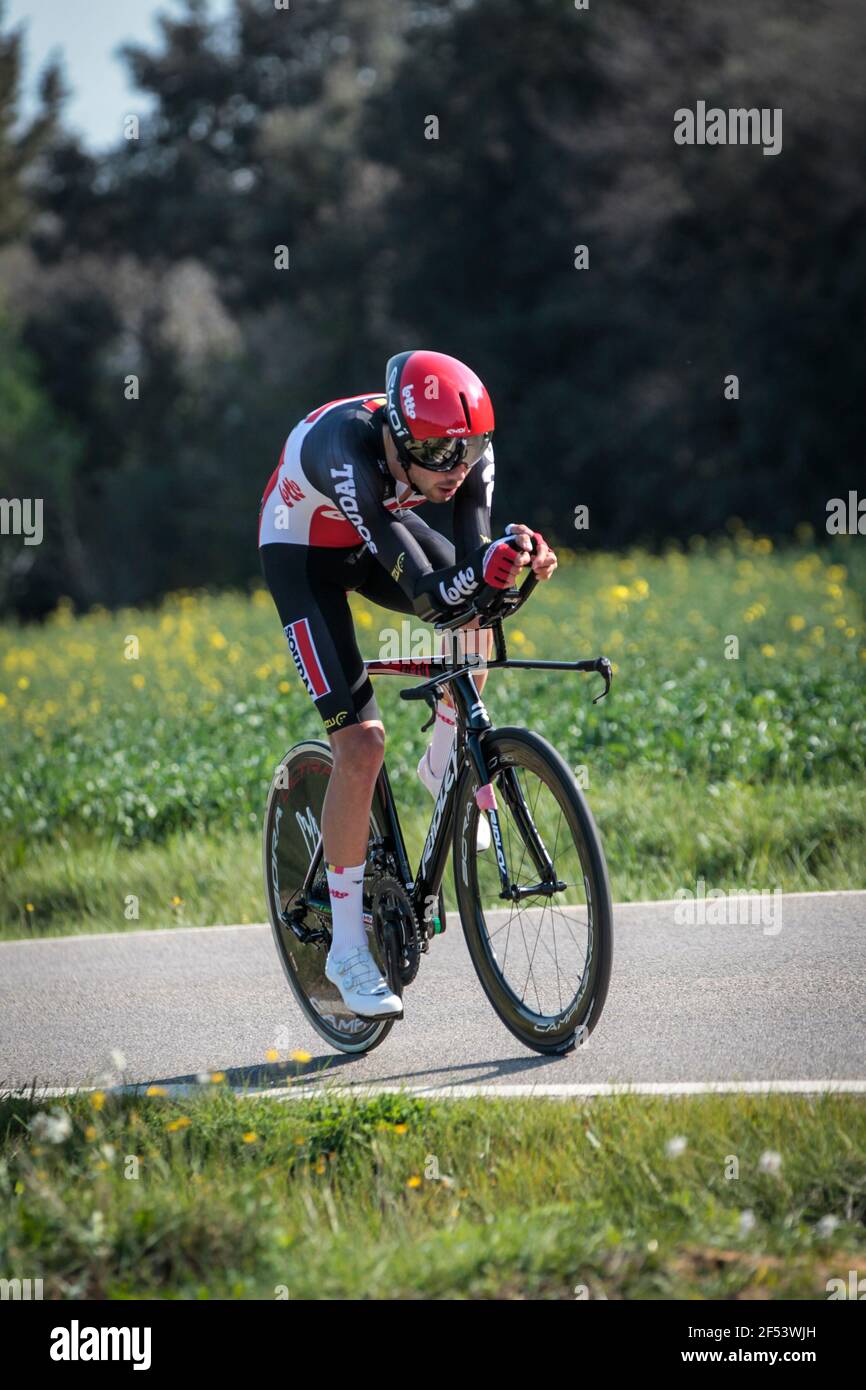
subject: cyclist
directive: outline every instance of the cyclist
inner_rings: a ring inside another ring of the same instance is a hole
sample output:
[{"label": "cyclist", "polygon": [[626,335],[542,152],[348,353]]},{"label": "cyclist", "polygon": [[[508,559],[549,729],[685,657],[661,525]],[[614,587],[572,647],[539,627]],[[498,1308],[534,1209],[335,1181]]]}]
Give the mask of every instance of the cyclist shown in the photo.
[{"label": "cyclist", "polygon": [[[402,1012],[402,1001],[392,993],[369,950],[361,905],[372,793],[384,757],[384,729],[371,683],[355,638],[347,594],[354,590],[386,608],[433,622],[464,605],[482,582],[504,590],[529,563],[539,579],[549,579],[557,559],[540,535],[521,523],[507,526],[505,536],[491,540],[490,513],[494,481],[492,402],[480,379],[460,361],[438,352],[415,350],[396,354],[386,365],[386,394],[369,393],[333,401],[316,409],[292,429],[260,504],[259,543],[262,569],[280,617],[294,663],[330,737],[334,761],[322,813],[323,846],[332,908],[332,940],[325,971],[352,1012],[367,1017],[392,1017]],[[417,771],[435,798],[450,757],[455,728],[453,705],[448,698],[438,700],[433,735]],[[413,513],[421,503],[445,504],[453,498],[454,545]],[[489,825],[479,818],[479,847],[489,842]],[[480,671],[475,682],[481,691],[487,674]],[[489,652],[489,632],[484,631],[485,655]],[[517,552],[505,537],[517,539]]]}]

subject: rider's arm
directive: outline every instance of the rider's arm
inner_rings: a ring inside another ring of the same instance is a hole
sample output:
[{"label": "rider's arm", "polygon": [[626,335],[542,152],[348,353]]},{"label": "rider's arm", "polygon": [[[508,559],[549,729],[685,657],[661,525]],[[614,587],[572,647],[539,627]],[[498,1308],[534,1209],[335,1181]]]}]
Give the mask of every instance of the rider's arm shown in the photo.
[{"label": "rider's arm", "polygon": [[456,555],[464,558],[482,544],[489,544],[492,538],[491,512],[494,483],[494,461],[493,446],[491,442],[479,461],[472,469],[458,490],[454,502],[453,527]]},{"label": "rider's arm", "polygon": [[[352,446],[353,436],[350,428],[343,429],[340,422],[329,441],[327,464],[317,469],[317,483],[352,522],[374,558],[388,570],[410,600],[417,615],[425,621],[434,621],[465,605],[484,579],[495,583],[501,564],[494,570],[484,559],[493,548],[486,542],[477,543],[454,565],[434,571],[422,548],[406,526],[384,507],[384,482]],[[477,515],[490,514],[485,509]]]}]

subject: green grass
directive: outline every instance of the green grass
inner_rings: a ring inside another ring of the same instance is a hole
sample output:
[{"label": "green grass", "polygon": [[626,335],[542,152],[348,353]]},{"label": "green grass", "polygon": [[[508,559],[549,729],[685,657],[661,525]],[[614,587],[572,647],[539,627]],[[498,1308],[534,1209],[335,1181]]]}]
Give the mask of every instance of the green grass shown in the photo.
[{"label": "green grass", "polygon": [[[622,1096],[590,1102],[454,1101],[431,1103],[407,1096],[279,1102],[264,1098],[239,1098],[219,1085],[188,1099],[76,1096],[41,1107],[21,1098],[0,1101],[0,1265],[9,1277],[43,1277],[46,1297],[313,1298],[826,1298],[827,1280],[865,1269],[866,1107],[859,1097],[711,1096],[675,1100]],[[61,1143],[34,1136],[31,1123],[39,1108],[66,1114],[71,1132]],[[667,1150],[675,1136],[687,1141],[682,1153]]]},{"label": "green grass", "polygon": [[[544,657],[611,655],[617,672],[611,697],[594,706],[597,679],[562,673],[492,673],[484,696],[496,724],[524,724],[544,734],[588,780],[587,794],[603,833],[616,898],[668,896],[700,875],[717,887],[864,887],[866,748],[866,550],[846,536],[820,552],[805,541],[781,551],[740,531],[733,540],[662,553],[563,555],[561,569],[508,628],[511,654]],[[263,918],[257,840],[272,769],[289,744],[322,729],[288,657],[270,596],[259,590],[251,595],[176,594],[154,611],[93,612],[77,620],[65,607],[44,628],[0,628],[0,933],[9,936]],[[419,843],[431,806],[415,775],[426,712],[399,700],[396,680],[377,683],[388,734],[388,763],[413,851]],[[353,598],[361,648],[373,657],[404,620]],[[124,914],[131,896],[139,898],[138,919]],[[406,620],[416,640],[430,630]]]}]

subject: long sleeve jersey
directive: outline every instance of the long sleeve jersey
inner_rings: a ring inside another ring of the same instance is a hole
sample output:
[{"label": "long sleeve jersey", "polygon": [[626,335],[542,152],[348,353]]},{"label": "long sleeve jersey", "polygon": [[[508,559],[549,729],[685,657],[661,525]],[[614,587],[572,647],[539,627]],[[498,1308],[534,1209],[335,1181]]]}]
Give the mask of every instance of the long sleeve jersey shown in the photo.
[{"label": "long sleeve jersey", "polygon": [[278,464],[265,489],[260,509],[259,546],[276,543],[328,548],[362,547],[386,568],[403,589],[419,617],[430,622],[465,604],[481,583],[484,552],[490,542],[490,513],[494,482],[494,462],[491,444],[455,493],[453,519],[456,565],[434,571],[423,550],[400,517],[426,500],[422,494],[394,478],[386,462],[382,433],[385,399],[378,395],[364,395],[327,403],[298,423],[288,436]]}]

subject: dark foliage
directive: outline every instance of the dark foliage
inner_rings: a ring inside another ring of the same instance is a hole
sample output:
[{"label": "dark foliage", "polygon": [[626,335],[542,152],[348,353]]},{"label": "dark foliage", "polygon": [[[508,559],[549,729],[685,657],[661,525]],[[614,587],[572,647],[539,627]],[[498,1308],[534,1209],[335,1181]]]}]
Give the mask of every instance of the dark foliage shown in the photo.
[{"label": "dark foliage", "polygon": [[[40,115],[23,131],[17,117],[21,43],[14,31],[0,34],[0,322],[6,360],[0,378],[0,494],[45,496],[47,537],[37,553],[13,554],[16,538],[1,537],[0,604],[33,615],[67,591],[80,603],[146,601],[175,586],[242,583],[257,572],[255,533],[259,496],[291,424],[321,400],[380,386],[385,357],[407,346],[430,346],[467,358],[491,386],[497,412],[497,519],[534,522],[565,544],[613,545],[718,531],[732,515],[777,536],[805,519],[822,531],[828,502],[861,481],[862,380],[866,374],[863,133],[866,128],[866,14],[859,0],[730,0],[723,6],[625,0],[580,11],[559,0],[323,0],[278,11],[269,0],[236,0],[233,21],[217,25],[197,0],[162,23],[158,46],[124,53],[143,95],[138,138],[126,139],[120,112],[116,148],[96,158],[63,130],[61,74],[45,73]],[[782,108],[783,148],[774,156],[755,146],[676,145],[673,112],[701,100],[720,107]],[[590,530],[573,530],[575,505],[590,507]],[[575,269],[575,246],[589,247],[589,269]],[[739,377],[739,400],[724,399],[724,380]],[[275,269],[276,247],[289,247],[289,270]]]}]

